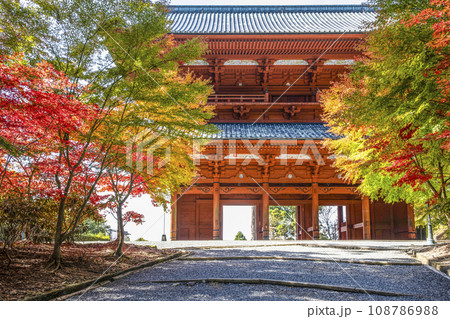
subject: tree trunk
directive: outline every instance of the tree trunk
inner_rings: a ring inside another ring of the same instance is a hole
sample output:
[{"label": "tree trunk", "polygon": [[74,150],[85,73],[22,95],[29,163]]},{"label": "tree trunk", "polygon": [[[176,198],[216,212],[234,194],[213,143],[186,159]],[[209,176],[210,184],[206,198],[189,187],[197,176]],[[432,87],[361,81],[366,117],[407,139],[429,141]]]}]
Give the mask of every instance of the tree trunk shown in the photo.
[{"label": "tree trunk", "polygon": [[118,231],[118,238],[117,236],[118,245],[114,255],[116,257],[121,257],[123,254],[122,250],[124,242],[125,237],[123,221],[122,210],[122,205],[121,202],[118,206],[117,211]]},{"label": "tree trunk", "polygon": [[60,267],[61,268],[62,257],[61,250],[61,242],[57,243],[55,242],[52,255],[50,257],[50,265],[55,265],[57,271]]},{"label": "tree trunk", "polygon": [[64,219],[64,211],[65,199],[62,199],[60,203],[56,228],[55,233],[53,252],[49,260],[50,263],[55,265],[58,270],[61,266],[62,257],[61,250],[61,246],[63,241],[62,234],[62,230]]},{"label": "tree trunk", "polygon": [[12,262],[12,260],[7,250],[7,248],[5,244],[3,246],[3,252],[8,260],[8,263],[6,268],[9,269],[10,265]]}]

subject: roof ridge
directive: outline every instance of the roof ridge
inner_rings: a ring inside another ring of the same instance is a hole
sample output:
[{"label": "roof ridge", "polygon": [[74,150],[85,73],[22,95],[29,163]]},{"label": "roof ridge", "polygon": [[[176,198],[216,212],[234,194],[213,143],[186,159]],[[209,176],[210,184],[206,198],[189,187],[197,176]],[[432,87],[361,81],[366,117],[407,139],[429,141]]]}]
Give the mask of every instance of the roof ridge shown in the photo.
[{"label": "roof ridge", "polygon": [[174,13],[190,13],[229,12],[243,13],[246,12],[315,12],[361,12],[374,11],[366,5],[336,5],[285,5],[287,6],[279,5],[263,5],[259,6],[251,5],[242,5],[238,6],[226,5],[209,5],[205,6],[199,5],[172,5],[168,6],[169,10]]},{"label": "roof ridge", "polygon": [[278,124],[301,125],[311,124],[320,125],[324,125],[325,122],[261,122],[255,123],[249,122],[245,122],[225,121],[221,121],[219,122],[211,122],[211,124],[231,124],[236,125],[234,124],[254,125],[271,125],[275,124],[280,125]]},{"label": "roof ridge", "polygon": [[363,21],[373,21],[375,11],[363,5],[309,5],[287,6],[193,6],[171,6],[168,17],[172,22],[172,33],[177,34],[259,34],[274,33],[278,34],[335,33],[361,33],[367,31]]}]

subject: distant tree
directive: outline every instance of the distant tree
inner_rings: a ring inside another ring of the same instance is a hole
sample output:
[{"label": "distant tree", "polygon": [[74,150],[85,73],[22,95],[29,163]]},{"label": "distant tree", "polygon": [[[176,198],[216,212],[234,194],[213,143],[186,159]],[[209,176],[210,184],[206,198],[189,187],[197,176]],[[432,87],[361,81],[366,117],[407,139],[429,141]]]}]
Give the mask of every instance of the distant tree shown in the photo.
[{"label": "distant tree", "polygon": [[295,218],[296,208],[293,206],[271,206],[269,209],[269,216],[271,237],[274,239],[295,239],[296,229],[296,222]]},{"label": "distant tree", "polygon": [[244,235],[241,231],[237,231],[239,232],[237,233],[234,240],[247,240]]},{"label": "distant tree", "polygon": [[82,228],[83,232],[89,233],[96,234],[108,235],[111,229],[111,228],[106,222],[104,219],[95,220],[91,219],[88,219],[82,224]]},{"label": "distant tree", "polygon": [[320,239],[337,240],[338,238],[338,234],[337,217],[335,208],[331,206],[321,206],[319,209],[319,221],[320,235]]}]

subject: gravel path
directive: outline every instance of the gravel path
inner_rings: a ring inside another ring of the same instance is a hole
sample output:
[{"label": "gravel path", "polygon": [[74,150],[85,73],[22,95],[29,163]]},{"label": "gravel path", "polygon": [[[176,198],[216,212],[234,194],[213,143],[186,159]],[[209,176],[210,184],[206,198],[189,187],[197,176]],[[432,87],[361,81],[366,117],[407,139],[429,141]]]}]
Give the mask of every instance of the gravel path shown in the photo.
[{"label": "gravel path", "polygon": [[[130,275],[81,295],[81,300],[450,300],[450,280],[424,266],[370,265],[322,261],[274,260],[174,260]],[[415,262],[402,251],[382,251],[352,250],[329,248],[286,246],[284,247],[250,247],[246,248],[197,250],[190,257],[262,256],[293,257],[354,260]],[[157,280],[203,279],[204,278],[255,278],[315,283],[387,291],[414,295],[410,297],[389,297],[359,293],[347,293],[308,288],[297,288],[272,285],[200,283],[151,283]],[[77,300],[80,296],[73,296],[71,300]]]},{"label": "gravel path", "polygon": [[278,247],[248,247],[236,249],[235,248],[227,249],[209,249],[193,251],[193,257],[209,257],[232,256],[271,256],[284,257],[307,258],[318,258],[332,260],[352,260],[375,261],[411,262],[412,263],[416,262],[414,259],[410,258],[407,254],[400,251],[392,250],[368,250],[342,249],[319,247],[291,246],[280,246]]}]

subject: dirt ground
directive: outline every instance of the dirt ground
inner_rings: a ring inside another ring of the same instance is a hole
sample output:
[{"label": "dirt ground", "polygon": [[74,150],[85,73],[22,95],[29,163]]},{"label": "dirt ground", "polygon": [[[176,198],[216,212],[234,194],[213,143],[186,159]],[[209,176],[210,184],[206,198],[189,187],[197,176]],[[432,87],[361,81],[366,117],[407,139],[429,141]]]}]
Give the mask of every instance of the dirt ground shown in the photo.
[{"label": "dirt ground", "polygon": [[443,244],[429,248],[421,249],[416,252],[418,258],[420,259],[427,260],[429,264],[439,264],[439,269],[450,276],[450,243],[446,243],[448,244]]},{"label": "dirt ground", "polygon": [[117,258],[112,256],[116,246],[114,242],[85,244],[64,244],[62,248],[63,258],[62,269],[55,271],[48,265],[48,259],[52,251],[52,244],[36,244],[28,242],[18,242],[13,249],[8,251],[12,261],[9,267],[7,258],[0,249],[0,300],[20,300],[37,294],[64,287],[68,285],[96,278],[101,275],[118,271],[147,262],[159,257],[170,256],[178,251],[172,250],[160,250],[149,246],[125,245],[123,250],[127,256],[114,264]]},{"label": "dirt ground", "polygon": [[430,259],[438,261],[446,261],[450,262],[450,244],[447,244],[443,245],[435,246],[429,249],[421,251],[419,252],[424,256],[428,258],[426,259]]}]

